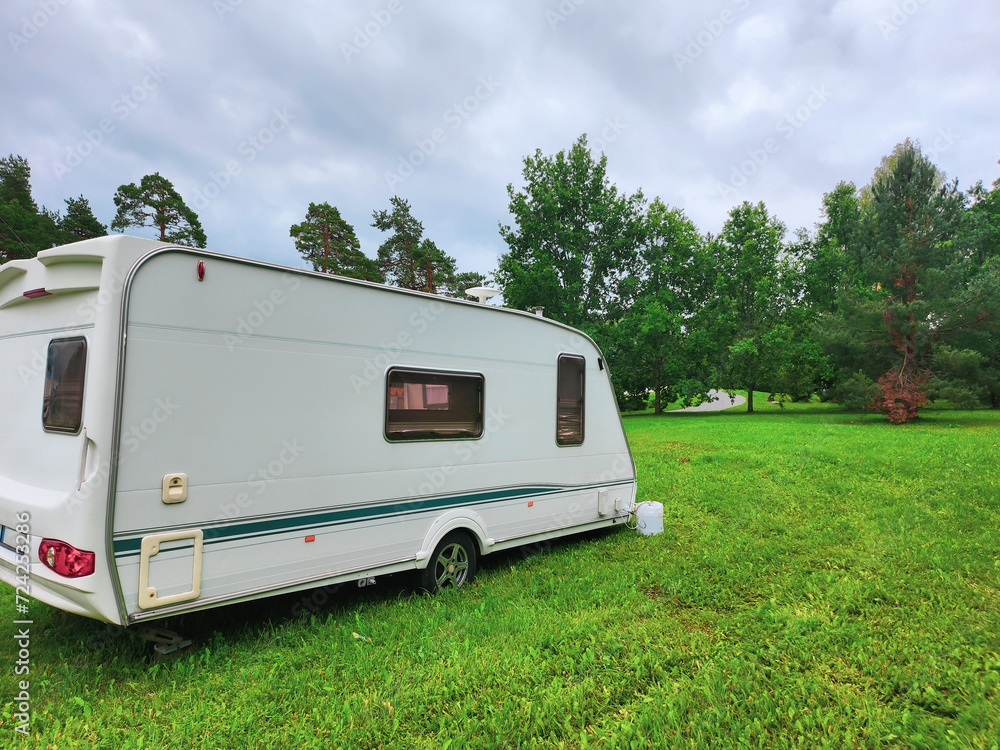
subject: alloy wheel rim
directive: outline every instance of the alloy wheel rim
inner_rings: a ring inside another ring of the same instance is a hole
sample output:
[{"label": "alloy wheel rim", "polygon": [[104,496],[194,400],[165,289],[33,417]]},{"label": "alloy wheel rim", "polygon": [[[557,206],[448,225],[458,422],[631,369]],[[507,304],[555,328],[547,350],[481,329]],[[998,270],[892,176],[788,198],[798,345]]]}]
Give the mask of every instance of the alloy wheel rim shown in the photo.
[{"label": "alloy wheel rim", "polygon": [[452,543],[445,547],[438,556],[436,562],[436,584],[440,589],[451,585],[455,587],[461,586],[467,578],[469,563],[467,552],[459,543]]}]

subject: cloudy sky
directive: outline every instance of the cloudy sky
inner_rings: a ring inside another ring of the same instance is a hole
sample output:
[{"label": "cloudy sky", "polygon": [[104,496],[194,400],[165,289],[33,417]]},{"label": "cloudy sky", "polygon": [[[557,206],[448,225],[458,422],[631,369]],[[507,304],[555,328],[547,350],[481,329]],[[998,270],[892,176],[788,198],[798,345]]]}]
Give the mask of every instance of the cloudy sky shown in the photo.
[{"label": "cloudy sky", "polygon": [[761,201],[791,229],[816,224],[823,194],[842,180],[867,183],[882,157],[907,136],[918,140],[941,169],[964,185],[1000,178],[1000,53],[998,0],[725,0],[610,3],[591,0],[480,2],[264,2],[260,0],[178,0],[158,3],[87,0],[4,0],[1,6],[0,151],[28,158],[37,202],[60,209],[66,197],[86,195],[102,223],[111,223],[115,188],[157,170],[168,178],[200,215],[211,250],[301,267],[288,227],[302,220],[309,202],[331,202],[355,226],[366,254],[374,256],[383,236],[370,226],[373,210],[387,208],[392,195],[406,197],[429,237],[459,260],[459,270],[492,271],[504,246],[496,227],[509,221],[506,185],[520,186],[523,156],[567,149],[582,132],[608,159],[609,176],[618,187],[683,208],[703,232],[718,232],[731,208],[744,200]]}]

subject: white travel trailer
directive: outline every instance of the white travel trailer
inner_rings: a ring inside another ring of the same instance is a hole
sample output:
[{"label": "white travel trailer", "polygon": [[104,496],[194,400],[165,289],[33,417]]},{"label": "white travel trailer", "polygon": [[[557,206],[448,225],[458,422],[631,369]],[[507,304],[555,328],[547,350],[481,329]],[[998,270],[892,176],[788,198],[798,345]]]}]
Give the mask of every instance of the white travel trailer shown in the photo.
[{"label": "white travel trailer", "polygon": [[625,522],[634,505],[635,471],[603,358],[593,341],[572,328],[534,315],[124,236],[110,236],[43,251],[34,259],[9,262],[0,269],[0,579],[60,609],[125,626],[166,615],[406,570],[416,570],[428,590],[471,580],[480,554]]}]

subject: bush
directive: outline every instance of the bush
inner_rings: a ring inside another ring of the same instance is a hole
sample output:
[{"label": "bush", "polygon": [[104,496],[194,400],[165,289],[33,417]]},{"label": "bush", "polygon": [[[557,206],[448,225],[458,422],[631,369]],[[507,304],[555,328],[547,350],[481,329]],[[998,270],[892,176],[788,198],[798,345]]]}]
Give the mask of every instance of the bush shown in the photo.
[{"label": "bush", "polygon": [[859,411],[869,409],[873,400],[879,395],[879,388],[872,380],[861,371],[859,371],[841,383],[834,390],[834,400],[841,404],[845,408],[852,411]]},{"label": "bush", "polygon": [[891,370],[878,379],[878,388],[882,394],[873,397],[870,409],[883,414],[894,424],[900,424],[910,422],[918,416],[918,408],[927,404],[925,389],[928,377],[926,372],[914,374],[909,368],[902,367],[896,370]]}]

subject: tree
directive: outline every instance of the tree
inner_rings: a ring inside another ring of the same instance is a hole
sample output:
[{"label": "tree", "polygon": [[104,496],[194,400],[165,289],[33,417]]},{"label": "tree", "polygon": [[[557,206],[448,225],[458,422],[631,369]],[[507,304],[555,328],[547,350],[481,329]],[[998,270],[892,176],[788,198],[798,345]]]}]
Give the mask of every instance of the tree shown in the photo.
[{"label": "tree", "polygon": [[[967,194],[970,204],[963,216],[963,246],[968,248],[967,255],[974,274],[974,284],[990,284],[997,265],[1000,261],[1000,180],[996,180],[988,192],[979,181]],[[956,333],[956,346],[965,349],[973,349],[983,356],[976,373],[977,379],[986,392],[991,408],[1000,409],[1000,324],[995,314],[981,325]]]},{"label": "tree", "polygon": [[803,303],[818,314],[836,309],[838,291],[843,285],[857,283],[860,260],[857,242],[857,234],[861,207],[857,191],[853,183],[841,182],[829,193],[823,196],[823,220],[819,225],[815,238],[799,237],[796,252],[803,264]]},{"label": "tree", "polygon": [[959,405],[973,405],[986,395],[977,375],[983,356],[967,339],[996,324],[999,269],[993,262],[976,268],[961,235],[964,199],[954,182],[949,183],[914,142],[901,142],[885,160],[863,192],[856,240],[862,282],[841,293],[837,312],[823,318],[826,347],[837,363],[844,383],[850,378],[851,389],[862,393],[865,380],[878,386],[870,408],[886,415],[894,424],[912,420],[929,397],[947,398]]},{"label": "tree", "polygon": [[606,176],[606,156],[594,160],[583,134],[569,149],[547,157],[539,150],[524,159],[523,176],[526,186],[521,192],[508,185],[509,209],[514,219],[514,227],[500,224],[500,233],[510,250],[501,256],[495,278],[502,288],[507,306],[520,309],[543,305],[547,315],[571,325],[591,327],[615,318],[615,299],[619,284],[636,273],[636,251],[641,232],[642,194],[620,195]]},{"label": "tree", "polygon": [[416,248],[412,254],[414,267],[418,274],[416,278],[417,284],[422,283],[421,290],[433,293],[455,288],[456,259],[446,254],[430,239],[424,239]]},{"label": "tree", "polygon": [[305,259],[312,264],[314,270],[354,278],[382,283],[383,278],[376,264],[361,251],[359,241],[352,226],[342,218],[338,209],[325,202],[320,204],[310,203],[304,221],[290,227],[290,236],[294,238],[296,248]]},{"label": "tree", "polygon": [[704,301],[707,264],[704,239],[681,210],[668,207],[657,198],[649,206],[643,218],[636,275],[621,282],[613,301],[625,308],[620,316],[612,315],[614,321],[596,333],[603,348],[614,353],[612,375],[620,405],[624,408],[645,408],[647,394],[653,392],[654,413],[660,414],[664,404],[677,400],[689,403],[707,395],[706,340],[693,322]]},{"label": "tree", "polygon": [[88,200],[82,195],[78,198],[69,198],[65,200],[67,207],[65,215],[59,219],[58,224],[59,229],[66,237],[67,242],[83,240],[107,235],[107,228],[97,220],[92,211]]},{"label": "tree", "polygon": [[1000,255],[1000,178],[992,184],[992,190],[985,190],[981,181],[968,190],[969,209],[963,217],[963,230],[966,235],[971,259],[978,268],[986,264],[989,258]]},{"label": "tree", "polygon": [[753,412],[753,391],[758,388],[774,390],[775,362],[781,357],[780,338],[773,331],[790,302],[782,293],[781,272],[779,261],[783,248],[784,224],[769,215],[764,204],[745,202],[732,210],[722,230],[710,247],[716,270],[714,298],[709,306],[714,334],[721,355],[720,372],[721,386],[729,388],[743,387],[748,391],[747,412]]},{"label": "tree", "polygon": [[15,202],[28,212],[38,213],[38,207],[31,195],[30,178],[30,167],[26,158],[11,154],[5,158],[0,158],[0,201],[7,202]]},{"label": "tree", "polygon": [[390,198],[391,210],[373,211],[373,227],[391,234],[378,249],[378,263],[384,275],[386,282],[404,288],[436,293],[442,288],[447,289],[454,285],[456,260],[439,249],[433,241],[423,238],[423,225],[412,216],[409,202],[397,196]]},{"label": "tree", "polygon": [[32,258],[40,251],[60,244],[64,241],[57,227],[59,218],[57,214],[44,208],[39,209],[31,194],[30,181],[30,167],[26,158],[12,154],[5,158],[0,157],[0,263],[15,259]]},{"label": "tree", "polygon": [[466,272],[456,273],[452,285],[447,289],[443,291],[444,296],[468,300],[469,298],[466,293],[467,289],[478,287],[483,287],[490,283],[487,276],[478,272]]},{"label": "tree", "polygon": [[38,214],[28,211],[16,201],[0,201],[0,264],[11,260],[32,258],[42,249],[49,246],[38,242],[39,227]]},{"label": "tree", "polygon": [[391,210],[373,211],[373,227],[391,234],[378,249],[377,259],[385,279],[386,283],[410,289],[418,289],[417,280],[417,271],[413,258],[413,253],[419,246],[423,232],[423,225],[412,216],[408,202],[394,195],[390,200]]},{"label": "tree", "polygon": [[196,213],[187,206],[170,181],[157,172],[143,177],[138,186],[134,183],[121,185],[113,198],[118,210],[110,228],[122,232],[130,226],[153,227],[159,230],[159,240],[168,242],[204,248],[208,242]]}]

